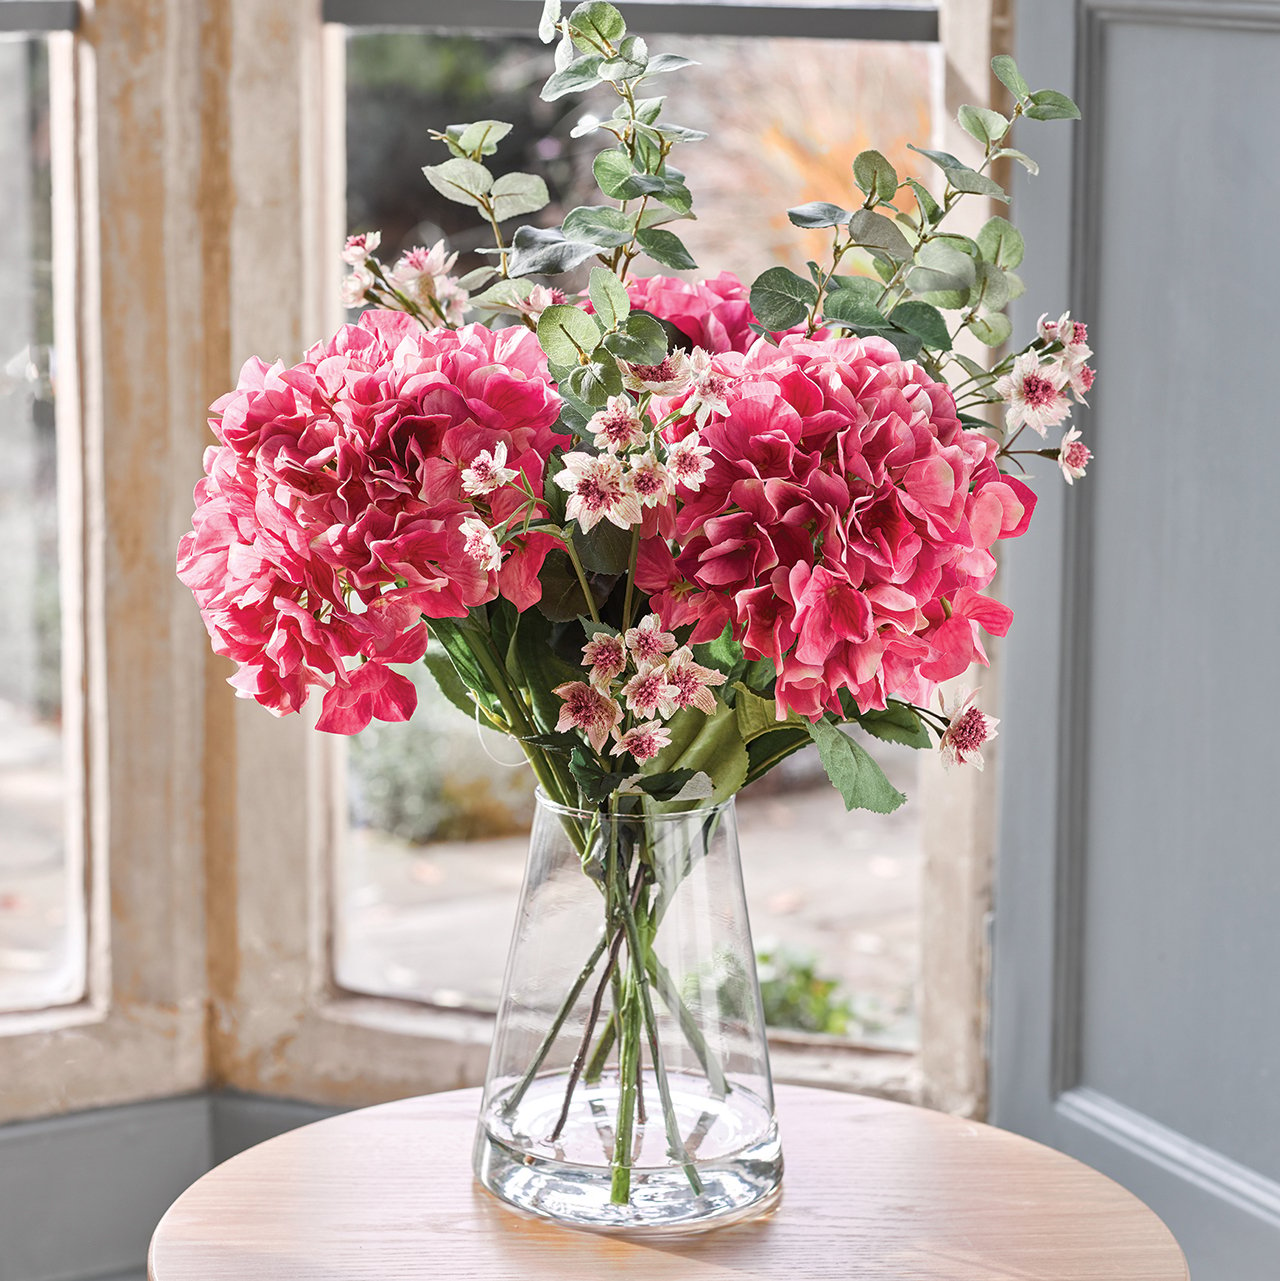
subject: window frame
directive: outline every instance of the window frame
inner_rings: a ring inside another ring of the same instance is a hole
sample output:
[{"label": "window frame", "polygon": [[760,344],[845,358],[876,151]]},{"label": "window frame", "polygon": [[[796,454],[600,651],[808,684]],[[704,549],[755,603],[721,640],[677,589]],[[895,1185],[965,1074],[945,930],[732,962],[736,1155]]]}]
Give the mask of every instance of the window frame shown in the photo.
[{"label": "window frame", "polygon": [[[331,979],[331,856],[339,818],[335,745],[301,717],[275,721],[227,690],[230,665],[212,654],[188,593],[174,578],[174,546],[189,523],[208,406],[252,353],[290,359],[341,322],[333,249],[343,238],[343,28],[324,19],[351,11],[353,0],[119,0],[85,7],[78,33],[61,35],[57,77],[63,162],[56,199],[58,349],[71,354],[58,395],[69,473],[85,478],[72,518],[84,558],[72,590],[84,600],[83,732],[91,959],[89,997],[76,1007],[0,1017],[0,1121],[219,1086],[344,1106],[477,1082],[484,1074],[492,1016],[343,993]],[[867,1090],[980,1114],[985,1104],[985,981],[993,806],[990,773],[928,784],[921,1056],[831,1045],[819,1051],[776,1044],[777,1078]],[[935,15],[945,53],[947,103],[987,98],[990,37],[1008,0],[949,0],[938,14],[933,5],[752,5],[753,18],[805,36],[821,14],[849,17],[848,37],[878,14]],[[659,6],[631,5],[664,18],[652,27],[742,35],[683,23],[737,21],[742,5]],[[415,26],[459,26],[442,0],[358,0],[365,20],[412,9]],[[467,15],[504,14],[530,29],[536,0],[477,0]],[[944,129],[939,143],[964,157],[968,140]]]}]

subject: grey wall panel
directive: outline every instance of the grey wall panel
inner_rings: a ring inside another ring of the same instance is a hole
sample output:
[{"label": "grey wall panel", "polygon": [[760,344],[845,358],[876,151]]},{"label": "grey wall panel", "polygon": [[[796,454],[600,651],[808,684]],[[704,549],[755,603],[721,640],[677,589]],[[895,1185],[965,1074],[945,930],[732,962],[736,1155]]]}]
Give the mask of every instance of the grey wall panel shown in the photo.
[{"label": "grey wall panel", "polygon": [[[1265,679],[1271,638],[1280,634],[1280,578],[1275,549],[1280,473],[1280,407],[1266,375],[1276,340],[1264,317],[1280,287],[1280,266],[1265,245],[1280,195],[1273,122],[1280,114],[1280,21],[1269,31],[1139,20],[1101,24],[1093,50],[1100,71],[1088,104],[1099,144],[1092,168],[1096,248],[1084,267],[1094,278],[1086,299],[1101,365],[1091,433],[1099,460],[1083,493],[1092,546],[1078,644],[1088,648],[1090,678],[1073,703],[1088,717],[1081,737],[1084,816],[1076,855],[1084,859],[1079,1048],[1081,1082],[1272,1178],[1280,1177],[1280,1058],[1280,933],[1273,926],[1279,849],[1274,820],[1275,731]],[[1223,1108],[1222,1098],[1249,1100],[1250,1107]]]},{"label": "grey wall panel", "polygon": [[209,1105],[205,1096],[192,1096],[92,1112],[0,1128],[0,1281],[67,1281],[133,1271],[143,1267],[151,1230],[172,1201],[210,1165]]},{"label": "grey wall panel", "polygon": [[337,1109],[307,1103],[228,1092],[213,1095],[211,1101],[211,1122],[212,1142],[211,1165],[215,1165],[248,1148],[295,1128],[336,1114]]}]

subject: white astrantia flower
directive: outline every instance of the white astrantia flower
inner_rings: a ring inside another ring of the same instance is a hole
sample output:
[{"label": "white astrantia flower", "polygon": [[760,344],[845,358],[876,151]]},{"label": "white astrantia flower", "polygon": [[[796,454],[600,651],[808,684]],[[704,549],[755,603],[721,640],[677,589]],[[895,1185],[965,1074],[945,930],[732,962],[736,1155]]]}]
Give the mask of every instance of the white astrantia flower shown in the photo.
[{"label": "white astrantia flower", "polygon": [[1087,467],[1092,458],[1092,453],[1079,439],[1081,434],[1077,429],[1071,429],[1064,434],[1059,450],[1058,462],[1067,484],[1073,484],[1074,480],[1084,476]]},{"label": "white astrantia flower", "polygon": [[649,720],[633,727],[620,735],[616,727],[613,732],[617,741],[610,753],[615,756],[628,753],[641,762],[656,756],[663,749],[671,744],[670,732],[656,720]]},{"label": "white astrantia flower", "polygon": [[640,620],[636,626],[627,630],[622,638],[627,650],[639,667],[664,662],[665,656],[677,648],[677,639],[674,633],[665,632],[659,614],[651,613]]},{"label": "white astrantia flower", "polygon": [[654,507],[664,504],[674,495],[675,481],[669,468],[656,457],[652,450],[647,450],[640,454],[629,456],[623,478],[624,487],[637,496],[644,507]]},{"label": "white astrantia flower", "polygon": [[657,716],[663,720],[669,719],[677,709],[681,690],[666,679],[665,664],[644,664],[636,675],[623,685],[620,692],[628,710],[645,717]]},{"label": "white astrantia flower", "polygon": [[1059,426],[1070,413],[1071,405],[1065,391],[1068,380],[1063,364],[1055,360],[1041,361],[1035,352],[1026,352],[1016,358],[1011,372],[1001,377],[995,384],[995,390],[1006,402],[1006,425],[1012,431],[1026,424],[1043,437],[1049,428]]},{"label": "white astrantia flower", "polygon": [[660,364],[652,366],[639,365],[618,361],[624,385],[629,390],[635,392],[648,392],[662,396],[674,396],[690,388],[694,382],[689,356],[681,349],[668,354]]},{"label": "white astrantia flower", "polygon": [[353,308],[363,305],[367,294],[376,282],[372,272],[362,265],[353,266],[352,272],[343,280],[341,287],[341,301],[344,307]]},{"label": "white astrantia flower", "polygon": [[702,444],[696,431],[667,448],[666,466],[677,484],[696,493],[713,464],[709,456],[711,452],[710,448]]},{"label": "white astrantia flower", "polygon": [[507,444],[499,441],[492,451],[484,451],[475,458],[469,467],[462,470],[461,478],[464,491],[471,496],[485,496],[516,479],[518,472],[505,466],[507,455]]},{"label": "white astrantia flower", "polygon": [[464,552],[487,570],[496,570],[500,568],[503,558],[503,553],[492,530],[479,517],[467,516],[461,521],[461,530],[465,539]]},{"label": "white astrantia flower", "polygon": [[623,465],[614,454],[592,455],[576,451],[563,455],[564,468],[554,478],[556,484],[567,491],[570,496],[566,505],[566,516],[576,521],[583,532],[587,532],[603,518],[620,528],[627,529],[641,522],[643,515],[640,499],[623,485]]},{"label": "white astrantia flower", "polygon": [[1068,368],[1084,364],[1093,353],[1087,344],[1087,325],[1071,319],[1069,312],[1064,312],[1057,321],[1048,321],[1046,312],[1039,318],[1037,329],[1040,338],[1047,342],[1059,342],[1062,346],[1061,357]]},{"label": "white astrantia flower", "polygon": [[457,253],[447,253],[444,241],[439,241],[429,249],[417,247],[404,254],[390,271],[389,277],[395,288],[428,315],[435,316],[438,309],[448,323],[456,325],[462,323],[470,296],[450,273],[457,259]]},{"label": "white astrantia flower", "polygon": [[366,233],[350,236],[345,243],[341,256],[344,262],[352,266],[362,266],[368,257],[372,256],[380,245],[381,239],[380,231],[374,231]]},{"label": "white astrantia flower", "polygon": [[645,442],[647,438],[642,418],[634,402],[626,395],[608,398],[606,408],[593,415],[587,422],[585,431],[592,433],[595,445],[612,453],[628,450]]},{"label": "white astrantia flower", "polygon": [[967,694],[959,696],[948,706],[939,690],[939,702],[949,723],[939,743],[940,754],[944,765],[971,764],[981,772],[985,766],[981,746],[996,736],[995,726],[999,723],[998,719],[985,714],[973,703],[979,691],[975,689]]},{"label": "white astrantia flower", "polygon": [[698,427],[703,428],[713,413],[727,414],[728,408],[725,396],[732,384],[732,379],[713,368],[711,353],[695,347],[689,357],[692,380],[692,391],[682,407],[684,414],[693,413]]}]

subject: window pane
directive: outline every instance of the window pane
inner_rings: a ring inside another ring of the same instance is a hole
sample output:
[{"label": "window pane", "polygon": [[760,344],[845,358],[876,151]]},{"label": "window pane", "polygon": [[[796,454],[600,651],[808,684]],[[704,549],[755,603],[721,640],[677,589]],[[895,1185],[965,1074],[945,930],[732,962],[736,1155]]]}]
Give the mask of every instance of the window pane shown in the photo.
[{"label": "window pane", "polygon": [[0,199],[0,254],[8,267],[0,276],[0,314],[4,319],[0,350],[0,507],[0,579],[5,583],[5,608],[0,611],[0,899],[0,1010],[28,1009],[78,1000],[84,987],[83,900],[80,869],[67,842],[63,751],[56,439],[54,408],[56,373],[52,320],[49,77],[47,47],[43,38],[0,39]]},{"label": "window pane", "polygon": [[[527,769],[506,766],[517,755],[511,742],[485,735],[441,698],[424,675],[419,712],[407,725],[376,726],[351,743],[348,772],[351,825],[338,866],[336,976],[347,989],[481,1008],[496,1004],[522,868],[532,791]],[[766,265],[824,257],[830,233],[802,233],[790,225],[784,208],[815,199],[852,199],[851,159],[859,150],[877,145],[905,175],[925,172],[905,143],[928,141],[936,51],[924,46],[850,42],[714,38],[680,42],[702,68],[666,82],[669,118],[710,133],[709,142],[681,147],[676,163],[686,171],[700,219],[675,226],[707,276],[731,269],[748,282]],[[918,810],[910,805],[894,816],[847,815],[816,760],[801,754],[740,799],[740,829],[754,929],[773,1023],[914,1045],[920,873]],[[418,171],[446,157],[426,130],[482,117],[516,122],[493,167],[538,171],[547,181],[554,204],[537,219],[550,225],[579,203],[596,203],[589,164],[608,136],[569,137],[584,114],[612,111],[608,97],[541,102],[537,94],[550,68],[550,50],[536,41],[402,33],[357,34],[348,38],[348,219],[351,230],[381,229],[384,258],[443,237],[461,254],[459,273],[484,261],[469,252],[490,242],[472,212],[435,195]],[[893,748],[879,753],[897,786],[914,794],[915,753]]]}]

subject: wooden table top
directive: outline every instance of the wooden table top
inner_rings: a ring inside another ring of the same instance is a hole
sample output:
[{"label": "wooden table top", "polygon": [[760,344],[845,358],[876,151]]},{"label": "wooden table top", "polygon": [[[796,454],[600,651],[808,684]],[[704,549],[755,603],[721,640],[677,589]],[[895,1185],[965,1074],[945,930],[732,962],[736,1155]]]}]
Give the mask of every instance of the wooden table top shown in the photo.
[{"label": "wooden table top", "polygon": [[510,1211],[473,1181],[470,1158],[479,1090],[413,1098],[344,1114],[296,1130],[252,1148],[205,1175],[176,1201],[155,1231],[149,1264],[151,1281],[560,1281],[614,1277],[662,1281],[1070,1281],[1187,1281],[1187,1267],[1175,1239],[1153,1212],[1117,1184],[1075,1160],[1016,1135],[925,1109],[831,1091],[778,1087],[777,1108],[787,1164],[780,1203],[765,1216],[695,1236],[622,1238],[564,1228]]}]

